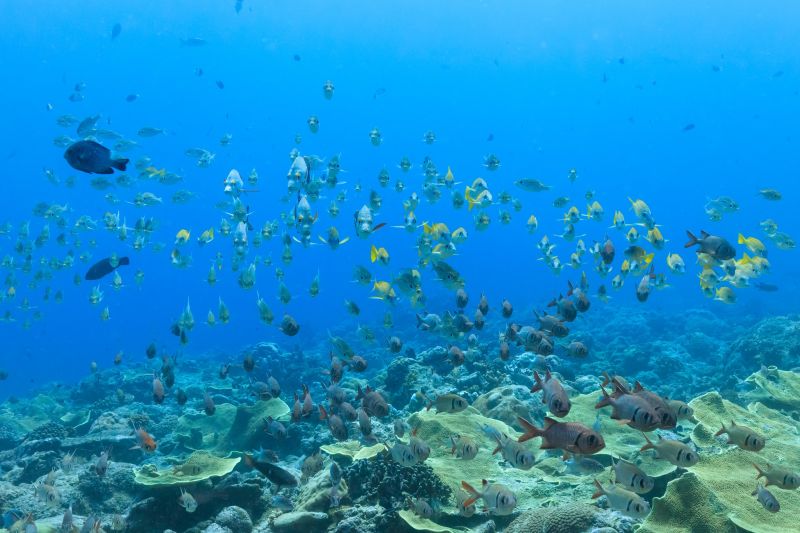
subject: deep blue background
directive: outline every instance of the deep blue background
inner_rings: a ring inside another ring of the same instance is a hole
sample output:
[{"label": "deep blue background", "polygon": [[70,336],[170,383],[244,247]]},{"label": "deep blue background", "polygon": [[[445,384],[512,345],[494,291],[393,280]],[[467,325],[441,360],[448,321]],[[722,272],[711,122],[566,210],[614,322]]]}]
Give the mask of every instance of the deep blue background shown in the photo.
[{"label": "deep blue background", "polygon": [[[622,251],[623,235],[606,229],[616,208],[633,221],[627,196],[646,199],[669,242],[666,251],[681,251],[689,270],[645,305],[668,312],[703,306],[730,318],[797,311],[798,251],[780,251],[759,231],[758,222],[770,216],[790,235],[800,235],[797,176],[800,70],[799,7],[783,2],[707,2],[677,6],[672,2],[489,2],[409,2],[390,10],[384,2],[268,2],[245,0],[241,14],[234,11],[234,1],[183,1],[165,2],[0,2],[2,169],[6,193],[0,196],[0,222],[31,220],[31,239],[45,223],[30,213],[36,202],[69,203],[71,222],[84,213],[101,222],[104,211],[119,209],[130,225],[141,215],[158,217],[161,227],[154,240],[168,245],[162,253],[136,252],[101,229],[80,239],[97,238],[94,260],[114,252],[132,256],[132,265],[120,272],[128,286],[115,293],[104,279],[105,300],[99,307],[88,304],[89,283],[73,286],[72,277],[89,265],[55,273],[50,287],[64,291],[65,303],[41,302],[44,286],[26,288],[30,277],[18,271],[17,299],[0,303],[0,311],[12,310],[17,322],[0,324],[0,363],[12,376],[0,385],[0,397],[25,390],[31,381],[72,380],[87,373],[90,360],[108,367],[117,350],[140,360],[150,340],[171,351],[178,346],[167,330],[189,297],[197,324],[185,353],[233,355],[244,345],[264,338],[312,349],[327,329],[354,331],[358,321],[346,313],[341,300],[351,298],[362,306],[360,321],[380,329],[385,303],[367,299],[368,290],[350,283],[353,263],[368,265],[371,242],[389,248],[391,267],[370,267],[380,280],[415,262],[414,235],[386,228],[369,241],[354,240],[339,250],[293,246],[294,263],[282,266],[278,238],[250,251],[249,257],[273,255],[295,297],[285,309],[278,301],[274,269],[259,264],[257,287],[279,319],[284,309],[297,317],[303,330],[293,341],[258,322],[255,291],[243,292],[230,271],[231,240],[220,238],[203,250],[192,244],[193,267],[183,271],[170,266],[169,250],[178,228],[191,229],[193,239],[223,216],[212,206],[224,198],[220,184],[230,168],[259,171],[259,192],[248,196],[256,229],[292,206],[281,202],[295,134],[302,134],[301,152],[326,157],[341,154],[347,188],[360,181],[362,193],[349,192],[336,224],[343,236],[352,236],[352,214],[376,188],[385,200],[377,221],[402,223],[401,201],[421,189],[420,160],[429,154],[442,172],[450,165],[460,183],[483,175],[495,195],[509,189],[526,206],[509,227],[499,225],[495,206],[487,232],[476,232],[466,211],[453,212],[447,190],[440,204],[420,204],[417,219],[465,226],[471,235],[451,263],[463,273],[474,301],[483,290],[496,305],[507,296],[521,309],[540,307],[580,274],[568,268],[556,279],[538,259],[535,245],[543,234],[560,234],[563,209],[552,208],[553,197],[566,194],[584,212],[583,192],[593,188],[606,211],[605,223],[583,222],[576,227],[588,245],[608,232]],[[77,135],[54,124],[57,116],[68,113],[81,117],[102,113],[102,124],[142,144],[129,157],[152,156],[154,165],[186,176],[178,187],[145,182],[133,190],[94,191],[83,174],[73,190],[62,184],[73,173],[51,140],[59,134]],[[761,237],[770,248],[772,271],[763,281],[781,286],[777,294],[738,289],[739,302],[730,307],[705,299],[698,289],[693,253],[682,249],[685,229],[704,229],[735,239],[738,232]],[[702,207],[709,198],[725,194],[739,201],[741,210],[716,223],[708,222]],[[162,207],[109,206],[102,197],[108,191],[127,201],[146,189],[166,199]],[[451,304],[430,270],[423,272],[432,311],[442,312]],[[215,312],[221,295],[232,312],[232,323],[209,328],[202,323],[209,308]],[[197,168],[182,152],[198,145],[218,154],[210,169]],[[533,176],[555,186],[553,192],[533,194],[516,190],[513,180]],[[214,288],[204,283],[210,261],[221,250],[227,263]],[[26,331],[20,326],[30,313],[17,308],[25,296],[45,314]],[[167,199],[179,188],[191,188],[200,196],[187,205],[172,205]],[[636,305],[631,278],[608,306]],[[332,224],[326,211],[334,193],[325,190],[315,236]],[[785,194],[782,203],[766,202],[755,194],[760,187],[776,187]],[[164,127],[167,135],[146,140],[135,137],[140,126]],[[481,165],[489,152],[499,155],[503,166],[492,174]],[[52,242],[34,257],[63,257],[66,250]],[[319,269],[323,293],[311,300],[306,290]],[[414,319],[407,302],[400,302],[394,312],[396,322]],[[86,82],[84,102],[68,101],[74,83]],[[541,221],[536,236],[528,235],[523,224],[531,212]],[[385,165],[393,175],[389,189],[381,189],[375,179]],[[368,131],[379,126],[385,141],[378,149],[369,144]],[[305,121],[311,113],[320,116],[320,133],[310,134]],[[324,100],[321,86],[327,78],[336,84],[334,99]],[[560,258],[566,262],[575,245],[556,240]],[[435,130],[439,141],[431,147],[421,142],[424,131]],[[396,166],[404,154],[415,166],[406,176]],[[1,238],[0,255],[11,254],[15,238]],[[209,41],[197,49],[180,45],[189,36]],[[52,168],[63,182],[53,187],[41,169]],[[408,188],[400,195],[391,186],[401,175]],[[141,290],[132,281],[138,268],[146,273]],[[108,304],[113,319],[102,323],[97,315]],[[234,134],[230,147],[218,146],[223,133]],[[565,176],[574,166],[581,177],[572,185]],[[119,21],[122,35],[111,41],[111,27]],[[665,271],[664,251],[656,259],[657,270]],[[124,101],[130,92],[142,95],[134,104]],[[601,283],[592,273],[592,292]],[[59,232],[51,222],[52,241]]]}]

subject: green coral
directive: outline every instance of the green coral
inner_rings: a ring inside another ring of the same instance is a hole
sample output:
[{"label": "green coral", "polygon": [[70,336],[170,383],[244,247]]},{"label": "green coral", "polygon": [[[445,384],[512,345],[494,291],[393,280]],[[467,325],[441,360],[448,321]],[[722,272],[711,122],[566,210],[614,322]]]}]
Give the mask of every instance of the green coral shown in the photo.
[{"label": "green coral", "polygon": [[263,433],[265,425],[264,420],[269,417],[281,421],[288,421],[291,409],[282,399],[274,398],[269,400],[256,402],[253,406],[238,406],[229,430],[222,446],[228,451],[235,450],[249,450],[257,445]]},{"label": "green coral", "polygon": [[347,457],[354,461],[368,459],[376,456],[386,450],[386,446],[380,443],[366,447],[362,446],[358,441],[350,440],[321,446],[320,450],[330,455],[334,456],[338,455]]},{"label": "green coral", "polygon": [[741,395],[745,399],[752,402],[758,401],[769,407],[787,411],[793,413],[795,419],[800,418],[800,373],[780,370],[775,367],[765,367],[748,377],[745,382],[751,386],[752,390]]},{"label": "green coral", "polygon": [[581,503],[572,503],[565,505],[529,510],[517,517],[503,532],[508,533],[570,533],[588,530],[592,524],[598,509],[594,506]]},{"label": "green coral", "polygon": [[[248,450],[256,446],[264,428],[264,419],[271,417],[277,420],[287,420],[290,412],[289,406],[280,399],[275,398],[265,401],[259,401],[251,406],[235,406],[227,403],[217,404],[215,414],[211,416],[201,413],[187,413],[179,418],[175,431],[176,437],[182,444],[190,449],[214,450],[223,453]],[[201,436],[199,441],[196,436]]]},{"label": "green coral", "polygon": [[231,472],[240,461],[240,458],[224,458],[216,456],[204,451],[197,451],[192,453],[184,464],[165,470],[158,470],[154,465],[150,464],[134,468],[134,481],[138,484],[150,487],[161,487],[185,485],[199,482],[210,478],[224,476]]},{"label": "green coral", "polygon": [[414,530],[438,533],[469,533],[470,529],[464,528],[452,528],[440,525],[428,519],[419,516],[409,510],[401,510],[397,512],[401,519]]},{"label": "green coral", "polygon": [[[692,441],[700,447],[700,461],[681,477],[670,482],[663,497],[653,499],[653,510],[639,531],[641,533],[706,531],[711,532],[744,531],[770,533],[781,533],[796,530],[797,524],[796,516],[800,516],[800,498],[796,491],[784,491],[778,488],[769,488],[781,504],[781,511],[773,514],[764,509],[751,494],[756,486],[756,472],[751,463],[790,465],[800,464],[800,441],[797,436],[797,423],[789,417],[760,403],[751,403],[745,408],[724,399],[716,392],[711,392],[690,401],[698,422],[691,434]],[[751,452],[727,445],[724,439],[712,437],[723,423],[731,420],[750,427],[767,437],[766,446],[759,452]]]},{"label": "green coral", "polygon": [[[175,431],[176,439],[189,449],[201,449],[210,450],[215,448],[219,445],[222,438],[227,435],[235,417],[237,408],[233,404],[223,403],[216,406],[216,411],[211,417],[203,412],[190,412],[179,417]],[[193,435],[199,432],[202,441],[197,442]]]}]

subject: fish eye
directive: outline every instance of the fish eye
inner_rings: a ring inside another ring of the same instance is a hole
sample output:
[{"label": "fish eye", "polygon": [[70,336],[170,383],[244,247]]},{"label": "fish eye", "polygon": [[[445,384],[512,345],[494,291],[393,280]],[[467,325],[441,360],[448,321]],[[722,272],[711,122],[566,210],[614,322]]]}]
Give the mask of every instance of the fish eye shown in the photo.
[{"label": "fish eye", "polygon": [[588,442],[590,445],[594,445],[596,441],[596,437],[594,435],[590,435],[588,438]]}]

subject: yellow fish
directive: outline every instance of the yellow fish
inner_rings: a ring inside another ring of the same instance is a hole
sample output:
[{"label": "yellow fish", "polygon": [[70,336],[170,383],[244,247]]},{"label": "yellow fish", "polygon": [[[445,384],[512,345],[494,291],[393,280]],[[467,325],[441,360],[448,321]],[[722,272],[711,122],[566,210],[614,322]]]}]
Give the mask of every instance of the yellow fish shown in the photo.
[{"label": "yellow fish", "polygon": [[456,244],[460,244],[466,241],[467,237],[467,231],[463,227],[459,227],[451,233],[451,241]]},{"label": "yellow fish", "polygon": [[190,233],[189,231],[185,229],[180,229],[176,235],[175,243],[176,245],[180,245],[184,244],[188,241],[190,237]]},{"label": "yellow fish", "polygon": [[214,228],[212,227],[202,232],[199,238],[198,237],[198,242],[201,246],[211,242],[214,240]]},{"label": "yellow fish", "polygon": [[613,217],[613,225],[608,229],[615,228],[621,230],[624,228],[625,224],[624,216],[622,212],[618,210],[616,210]]},{"label": "yellow fish", "polygon": [[378,248],[372,244],[370,252],[370,258],[372,263],[375,263],[377,261],[384,265],[388,265],[390,259],[388,251],[384,247]]},{"label": "yellow fish", "polygon": [[450,234],[449,228],[443,223],[436,223],[429,225],[426,221],[423,225],[423,231],[425,235],[429,235],[432,240],[440,240],[444,236],[446,236]]},{"label": "yellow fish", "polygon": [[736,295],[733,290],[729,287],[721,287],[716,290],[715,296],[714,300],[720,301],[726,304],[734,304],[736,301]]},{"label": "yellow fish", "polygon": [[763,257],[767,257],[767,250],[765,245],[758,238],[754,237],[746,237],[740,233],[738,235],[738,244],[743,244],[753,253],[758,256]]},{"label": "yellow fish", "polygon": [[393,303],[397,298],[396,294],[390,283],[387,281],[375,281],[373,285],[373,291],[377,293],[377,296],[370,296],[371,299],[379,299],[387,301]]}]

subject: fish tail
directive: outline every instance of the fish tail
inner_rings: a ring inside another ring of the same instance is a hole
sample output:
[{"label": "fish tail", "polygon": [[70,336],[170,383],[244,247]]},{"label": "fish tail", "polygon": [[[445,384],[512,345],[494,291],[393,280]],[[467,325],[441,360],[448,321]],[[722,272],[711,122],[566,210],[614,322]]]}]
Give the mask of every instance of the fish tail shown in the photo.
[{"label": "fish tail", "polygon": [[689,241],[683,246],[686,248],[693,246],[699,242],[696,236],[692,234],[689,230],[686,230],[687,235],[689,239]]},{"label": "fish tail", "polygon": [[119,158],[111,161],[111,166],[119,170],[124,171],[126,170],[126,167],[130,159],[126,158]]},{"label": "fish tail", "polygon": [[534,374],[534,378],[535,382],[531,388],[530,392],[533,393],[537,392],[543,388],[543,384],[541,378],[535,370]]},{"label": "fish tail", "polygon": [[743,244],[747,241],[746,240],[743,234],[739,232],[738,237],[738,244]]},{"label": "fish tail", "polygon": [[592,498],[592,499],[596,499],[600,497],[604,494],[604,491],[600,482],[596,479],[595,478],[594,483],[594,484],[597,490],[593,493]]},{"label": "fish tail", "polygon": [[462,505],[466,508],[472,505],[477,501],[480,496],[479,492],[467,482],[462,480],[461,484],[462,488],[468,492],[472,496],[464,501]]},{"label": "fish tail", "polygon": [[751,464],[754,466],[758,473],[756,480],[757,480],[766,475],[765,473],[757,464],[753,463]]},{"label": "fish tail", "polygon": [[714,435],[714,437],[720,436],[721,435],[727,432],[727,430],[724,425],[724,423],[720,424],[722,425],[721,429],[717,431]]},{"label": "fish tail", "polygon": [[521,417],[517,417],[518,424],[524,429],[524,434],[518,438],[518,442],[524,442],[533,438],[540,436],[544,433],[543,429],[537,427],[527,420]]},{"label": "fish tail", "polygon": [[642,452],[650,449],[654,449],[654,445],[653,444],[647,436],[646,434],[642,433],[646,441],[647,441],[645,445],[644,445],[640,448],[640,452]]},{"label": "fish tail", "polygon": [[601,385],[601,390],[603,394],[603,399],[602,399],[596,403],[595,408],[596,409],[598,409],[604,407],[608,405],[611,405],[611,398],[608,394],[603,385]]}]

